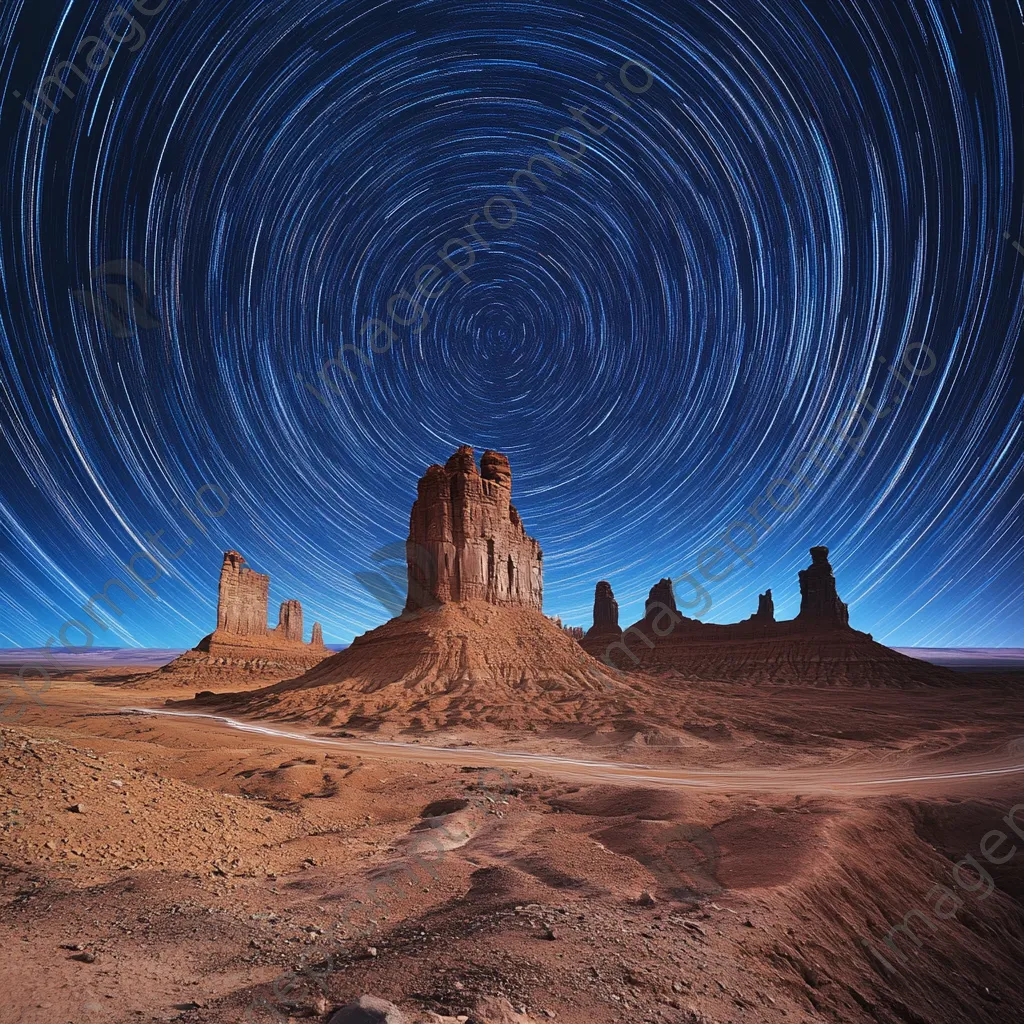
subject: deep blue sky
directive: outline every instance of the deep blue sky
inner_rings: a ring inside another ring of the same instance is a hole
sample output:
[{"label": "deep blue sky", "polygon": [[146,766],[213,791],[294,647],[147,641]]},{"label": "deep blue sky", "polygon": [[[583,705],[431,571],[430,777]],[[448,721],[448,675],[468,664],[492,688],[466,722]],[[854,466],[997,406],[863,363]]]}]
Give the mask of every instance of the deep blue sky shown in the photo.
[{"label": "deep blue sky", "polygon": [[[547,612],[589,626],[594,582],[610,579],[628,622],[657,578],[696,571],[701,552],[760,500],[757,548],[724,579],[710,584],[712,622],[749,616],[759,591],[773,587],[779,616],[793,615],[809,546],[826,543],[854,624],[892,645],[1024,645],[1021,452],[1022,193],[1024,15],[1015,0],[849,0],[845,3],[570,0],[540,3],[173,0],[130,31],[106,67],[65,75],[75,94],[40,122],[16,99],[102,27],[113,2],[8,0],[0,11],[3,158],[0,233],[0,468],[0,644],[37,646],[59,629],[160,528],[170,551],[193,542],[95,641],[102,645],[189,646],[212,628],[220,552],[236,547],[272,579],[272,601],[297,596],[331,641],[346,641],[389,615],[353,575],[370,569],[374,550],[404,539],[417,476],[463,443],[504,450],[513,462],[514,501],[545,551]],[[852,449],[832,450],[789,512],[767,509],[762,495],[867,390],[879,416]],[[424,280],[438,292],[419,314],[400,304],[392,340],[379,328],[371,354],[359,326],[386,307],[476,214],[473,267]],[[148,300],[113,318],[75,296],[102,262],[130,259],[149,274]],[[229,508],[215,519],[195,510],[195,491],[207,483],[226,492]],[[517,195],[505,183],[537,153],[539,178]],[[328,368],[333,392],[316,375],[343,343],[350,375]],[[920,371],[905,388],[887,370],[905,358]],[[565,135],[559,157],[547,140],[573,124],[584,143]]]}]

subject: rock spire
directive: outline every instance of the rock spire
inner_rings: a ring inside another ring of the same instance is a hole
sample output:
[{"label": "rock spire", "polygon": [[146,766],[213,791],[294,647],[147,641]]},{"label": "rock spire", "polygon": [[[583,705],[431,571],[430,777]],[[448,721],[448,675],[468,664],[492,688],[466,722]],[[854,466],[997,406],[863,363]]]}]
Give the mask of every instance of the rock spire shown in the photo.
[{"label": "rock spire", "polygon": [[839,599],[834,573],[828,560],[829,548],[822,546],[810,548],[812,560],[811,566],[799,572],[801,599],[801,609],[796,621],[802,624],[825,627],[849,627],[849,607]]},{"label": "rock spire", "polygon": [[218,597],[217,630],[243,636],[265,636],[268,631],[267,615],[270,576],[255,572],[244,565],[245,559],[238,551],[225,552],[220,574]]},{"label": "rock spire", "polygon": [[303,626],[303,615],[301,603],[297,600],[286,600],[280,604],[278,625],[274,632],[288,640],[302,642],[304,633]]},{"label": "rock spire", "polygon": [[619,609],[611,585],[608,581],[601,581],[596,584],[593,617],[593,628],[598,631],[619,630]]}]

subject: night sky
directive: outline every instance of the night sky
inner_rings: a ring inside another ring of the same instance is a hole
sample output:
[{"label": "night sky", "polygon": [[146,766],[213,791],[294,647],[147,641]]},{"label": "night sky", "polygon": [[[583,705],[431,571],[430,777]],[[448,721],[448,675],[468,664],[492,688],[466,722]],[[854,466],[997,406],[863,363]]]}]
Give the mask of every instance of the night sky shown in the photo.
[{"label": "night sky", "polygon": [[[4,0],[1,10],[0,286],[0,644],[38,646],[61,629],[161,529],[164,574],[94,633],[98,646],[190,646],[212,629],[221,552],[235,547],[271,579],[271,603],[297,596],[331,642],[345,642],[391,614],[354,574],[392,571],[420,474],[463,443],[507,452],[514,472],[513,499],[545,552],[546,612],[589,627],[595,581],[611,580],[626,623],[639,617],[648,588],[661,577],[697,578],[702,553],[730,537],[734,569],[708,588],[707,621],[737,621],[756,610],[758,592],[772,586],[779,618],[795,615],[809,546],[826,543],[853,625],[894,646],[1024,646],[1021,330],[1024,323],[1024,16],[1017,0],[736,0],[555,0],[551,2],[300,0],[139,0],[133,27],[109,0]],[[55,64],[74,58],[67,89],[25,108]],[[790,469],[811,449],[818,461],[800,478]]]}]

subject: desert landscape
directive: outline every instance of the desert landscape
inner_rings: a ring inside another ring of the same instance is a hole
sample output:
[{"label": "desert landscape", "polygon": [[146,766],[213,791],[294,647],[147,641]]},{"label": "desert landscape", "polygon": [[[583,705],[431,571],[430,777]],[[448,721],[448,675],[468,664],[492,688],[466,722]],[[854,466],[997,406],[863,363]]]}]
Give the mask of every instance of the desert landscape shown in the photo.
[{"label": "desert landscape", "polygon": [[[340,1024],[541,1024],[796,1022],[826,1021],[937,1024],[1018,1020],[1024,1000],[1019,964],[1024,951],[1024,668],[1019,657],[898,653],[853,628],[825,547],[816,546],[799,578],[800,614],[777,622],[771,590],[744,623],[711,625],[681,615],[668,577],[653,584],[643,619],[622,630],[612,580],[596,581],[593,624],[583,637],[543,614],[543,553],[512,503],[512,470],[505,455],[463,448],[420,478],[407,540],[408,593],[404,612],[333,652],[315,625],[307,643],[299,600],[283,602],[275,628],[268,624],[268,580],[229,550],[220,569],[216,628],[188,651],[55,655],[51,685],[5,712],[0,755],[2,1021],[33,1023],[171,1021],[193,1024],[318,1020]],[[6,651],[2,678],[15,680],[20,659]]]},{"label": "desert landscape", "polygon": [[0,18],[0,1024],[1024,1024],[1024,0],[312,0],[1,0]]}]

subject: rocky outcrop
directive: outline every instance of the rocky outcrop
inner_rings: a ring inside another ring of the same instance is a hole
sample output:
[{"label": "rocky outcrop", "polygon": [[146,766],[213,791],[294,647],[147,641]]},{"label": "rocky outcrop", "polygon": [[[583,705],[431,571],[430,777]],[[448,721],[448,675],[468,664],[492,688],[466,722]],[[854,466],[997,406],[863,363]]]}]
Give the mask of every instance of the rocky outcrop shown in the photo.
[{"label": "rocky outcrop", "polygon": [[775,622],[775,616],[774,603],[771,588],[764,594],[759,595],[758,609],[754,617],[757,622]]},{"label": "rocky outcrop", "polygon": [[269,629],[267,619],[270,577],[247,568],[243,555],[236,551],[229,551],[224,554],[218,589],[217,628],[194,648],[155,672],[129,679],[125,685],[146,689],[181,686],[222,689],[264,685],[299,675],[318,664],[331,653],[324,646],[319,623],[314,626],[312,643],[303,643],[303,613],[300,601],[292,599],[281,602],[277,627]]},{"label": "rocky outcrop", "polygon": [[301,676],[252,693],[220,696],[210,703],[258,714],[307,717],[323,726],[364,727],[372,721],[389,730],[404,729],[477,727],[486,722],[507,728],[545,714],[562,721],[585,721],[589,709],[631,689],[581,648],[578,631],[542,614],[542,555],[538,542],[528,536],[510,499],[512,476],[506,456],[485,451],[478,471],[472,448],[462,447],[442,466],[431,466],[419,482],[406,546],[409,593],[403,613],[366,633]]},{"label": "rocky outcrop", "polygon": [[687,679],[811,686],[888,686],[892,687],[950,686],[951,674],[913,660],[874,641],[870,635],[850,628],[848,608],[840,599],[826,547],[811,548],[812,565],[799,573],[802,602],[800,614],[794,620],[776,621],[772,591],[759,595],[758,612],[742,622],[730,624],[705,623],[677,613],[671,580],[663,579],[651,589],[643,618],[608,643],[604,637],[587,635],[583,647],[595,657],[620,671],[673,672]]},{"label": "rocky outcrop", "polygon": [[327,1024],[407,1024],[408,1019],[396,1005],[372,996],[364,995],[354,1002],[348,1004],[335,1012],[330,1018]]},{"label": "rocky outcrop", "polygon": [[601,581],[596,584],[593,615],[593,629],[605,631],[612,630],[619,630],[619,609],[611,585],[608,581]]},{"label": "rocky outcrop", "polygon": [[555,626],[568,636],[578,641],[582,641],[586,631],[581,627],[577,627],[565,624],[562,620],[560,616],[546,616]]},{"label": "rocky outcrop", "polygon": [[535,720],[584,723],[591,709],[628,698],[634,689],[586,653],[581,644],[536,609],[499,606],[483,601],[450,602],[418,614],[402,614],[356,638],[347,649],[332,655],[302,676],[247,694],[219,696],[217,706],[242,713],[316,722],[318,726],[350,730],[372,728],[378,737],[403,738],[406,730],[482,728],[492,726],[513,730]]},{"label": "rocky outcrop", "polygon": [[581,641],[582,646],[591,656],[600,657],[609,645],[617,643],[621,639],[622,633],[619,623],[619,608],[609,581],[599,581],[595,588],[594,608],[593,612],[594,622]]},{"label": "rocky outcrop", "polygon": [[801,597],[801,608],[796,622],[817,628],[844,628],[849,626],[849,607],[839,599],[834,573],[828,559],[829,551],[828,547],[818,546],[810,549],[812,565],[799,573]]},{"label": "rocky outcrop", "polygon": [[281,603],[279,611],[279,621],[274,633],[288,640],[302,642],[304,633],[303,626],[303,616],[301,604],[298,600],[287,600]]},{"label": "rocky outcrop", "polygon": [[645,604],[645,617],[656,617],[667,609],[673,612],[677,612],[674,592],[673,581],[669,578],[663,578],[650,590],[648,599]]},{"label": "rocky outcrop", "polygon": [[484,452],[478,472],[473,449],[464,445],[442,466],[433,464],[420,480],[411,515],[407,544],[408,590],[406,613],[434,609],[443,604],[482,600],[499,606],[541,609],[543,596],[543,556],[538,542],[527,535],[516,508],[511,503],[512,475],[507,456],[491,451]]},{"label": "rocky outcrop", "polygon": [[262,636],[268,633],[267,614],[270,576],[253,571],[244,565],[245,559],[238,551],[225,552],[220,573],[216,629],[241,636]]}]

